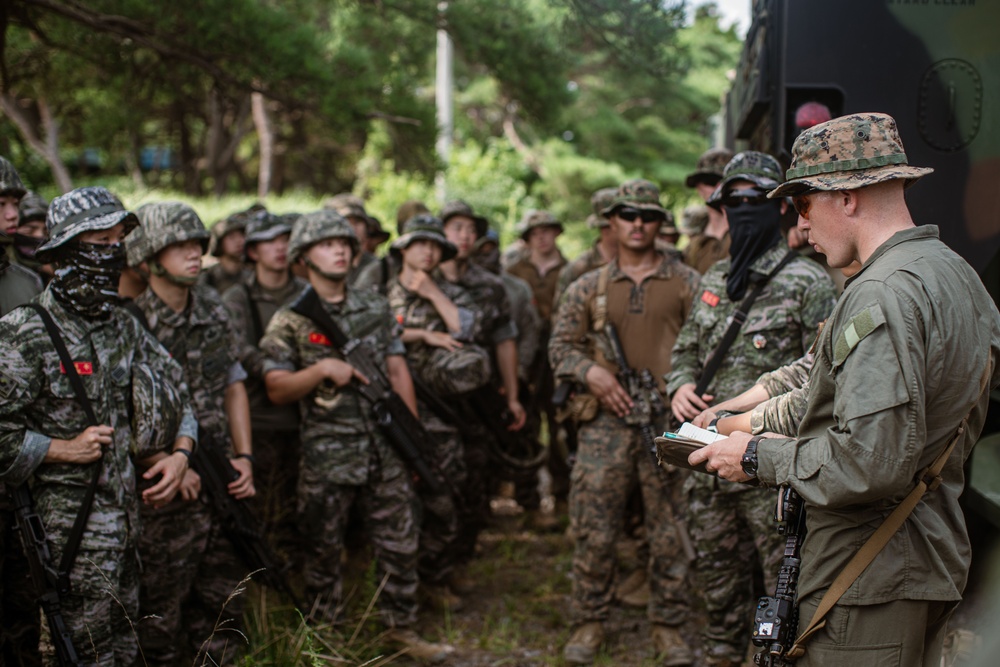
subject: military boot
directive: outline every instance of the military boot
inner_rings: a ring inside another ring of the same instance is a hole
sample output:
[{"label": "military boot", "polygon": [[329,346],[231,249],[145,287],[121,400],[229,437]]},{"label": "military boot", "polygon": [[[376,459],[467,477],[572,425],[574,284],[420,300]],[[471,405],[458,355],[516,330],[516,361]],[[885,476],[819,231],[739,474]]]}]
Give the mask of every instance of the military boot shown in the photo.
[{"label": "military boot", "polygon": [[651,633],[656,657],[664,667],[685,667],[693,664],[694,655],[676,627],[659,624],[652,624]]},{"label": "military boot", "polygon": [[641,586],[647,583],[647,574],[645,568],[638,568],[632,572],[618,583],[616,587],[616,596],[619,600],[631,593]]},{"label": "military boot", "polygon": [[647,608],[651,598],[650,586],[648,580],[643,580],[638,586],[628,593],[619,597],[619,600],[626,606],[643,609]]},{"label": "military boot", "polygon": [[455,650],[452,646],[445,644],[439,644],[427,641],[421,637],[413,630],[409,628],[392,628],[385,636],[386,641],[402,649],[410,657],[417,660],[434,664],[442,662],[448,658]]},{"label": "military boot", "polygon": [[576,628],[565,647],[563,655],[567,663],[575,665],[588,665],[592,664],[596,656],[597,651],[604,639],[603,623],[597,622],[590,622],[581,625]]},{"label": "military boot", "polygon": [[435,585],[425,584],[421,586],[421,597],[424,604],[428,607],[439,612],[452,612],[459,611],[464,606],[463,599],[451,591],[448,585]]}]

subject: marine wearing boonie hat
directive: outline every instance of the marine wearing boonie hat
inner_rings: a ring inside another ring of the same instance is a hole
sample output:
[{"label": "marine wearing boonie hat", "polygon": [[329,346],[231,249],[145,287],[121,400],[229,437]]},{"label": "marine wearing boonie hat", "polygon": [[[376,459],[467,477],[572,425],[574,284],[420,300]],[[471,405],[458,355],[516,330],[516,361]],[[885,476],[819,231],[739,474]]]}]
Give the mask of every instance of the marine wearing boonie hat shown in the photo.
[{"label": "marine wearing boonie hat", "polygon": [[54,251],[82,233],[110,229],[121,223],[125,224],[127,232],[138,225],[138,219],[134,213],[125,209],[119,199],[104,187],[83,187],[55,198],[49,206],[46,221],[49,237],[48,241],[39,247],[35,255],[39,262],[51,263]]},{"label": "marine wearing boonie hat", "polygon": [[562,224],[550,211],[532,209],[526,212],[519,224],[519,235],[522,240],[527,240],[528,235],[533,229],[545,227],[556,228],[560,234],[565,230]]},{"label": "marine wearing boonie hat", "polygon": [[440,213],[439,217],[445,226],[452,217],[461,216],[471,219],[475,225],[477,237],[483,236],[488,231],[488,221],[485,217],[475,214],[471,206],[463,200],[454,200],[445,204]]},{"label": "marine wearing boonie hat", "polygon": [[712,148],[702,154],[697,161],[695,171],[687,176],[685,180],[685,185],[690,188],[694,188],[700,181],[714,187],[721,180],[726,166],[734,156],[731,150],[724,148]]},{"label": "marine wearing boonie hat", "polygon": [[907,188],[923,176],[933,172],[932,168],[909,166],[895,120],[885,113],[866,112],[839,117],[804,130],[795,140],[792,150],[792,162],[786,173],[787,181],[769,193],[768,197],[796,196],[812,190],[830,191],[855,189],[895,179],[905,179]]},{"label": "marine wearing boonie hat", "polygon": [[630,207],[642,210],[655,210],[666,216],[667,212],[660,203],[660,192],[658,187],[650,181],[643,179],[634,179],[625,182],[619,187],[611,204],[604,208],[600,213],[607,218],[620,208]]},{"label": "marine wearing boonie hat", "polygon": [[438,244],[442,252],[440,261],[444,262],[454,258],[457,254],[457,247],[445,238],[441,220],[429,214],[420,214],[407,221],[403,227],[403,234],[393,242],[390,248],[390,252],[397,257],[416,240],[428,240]]}]

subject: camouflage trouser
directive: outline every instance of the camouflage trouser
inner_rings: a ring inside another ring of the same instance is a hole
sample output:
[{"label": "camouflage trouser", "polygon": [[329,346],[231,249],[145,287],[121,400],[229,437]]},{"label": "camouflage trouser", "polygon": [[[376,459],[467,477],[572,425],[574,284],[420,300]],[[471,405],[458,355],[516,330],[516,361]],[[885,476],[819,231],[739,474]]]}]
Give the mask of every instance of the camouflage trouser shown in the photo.
[{"label": "camouflage trouser", "polygon": [[386,480],[378,476],[387,469],[373,470],[364,485],[344,485],[331,482],[322,471],[300,469],[298,496],[300,530],[309,542],[306,552],[303,575],[309,603],[329,622],[335,621],[342,598],[341,560],[344,544],[344,533],[352,506],[357,504],[365,532],[373,545],[377,582],[388,576],[377,604],[383,623],[389,627],[411,626],[416,620],[418,575],[417,570],[419,536],[417,500],[408,473],[394,466],[394,475]]},{"label": "camouflage trouser", "polygon": [[242,629],[243,595],[227,600],[246,572],[207,506],[198,501],[186,502],[176,500],[165,508],[153,510],[143,506],[143,531],[140,541],[140,553],[143,567],[141,593],[141,610],[144,617],[138,628],[144,656],[150,667],[178,665],[187,652],[198,656],[207,650],[217,665],[233,664],[243,650],[244,641],[237,631]]},{"label": "camouflage trouser", "polygon": [[573,560],[572,612],[575,622],[602,621],[608,618],[613,596],[612,583],[615,572],[617,544],[623,532],[626,507],[631,490],[638,484],[646,512],[645,525],[650,554],[649,561],[650,601],[647,614],[652,622],[677,626],[686,620],[688,609],[685,581],[687,566],[675,526],[670,501],[671,486],[681,482],[655,465],[639,432],[602,410],[596,419],[580,426],[578,458],[571,475],[570,508],[571,527],[576,539]]},{"label": "camouflage trouser", "polygon": [[456,563],[467,563],[474,555],[478,535],[486,527],[490,512],[490,494],[497,474],[490,471],[490,456],[486,438],[492,437],[480,423],[470,424],[473,435],[462,440],[466,471],[466,479],[462,489],[463,502],[459,508],[459,534],[454,544]]},{"label": "camouflage trouser", "polygon": [[773,594],[785,540],[777,531],[774,516],[777,495],[775,490],[750,489],[740,492],[716,491],[713,486],[716,481],[704,477],[692,490],[689,499],[689,526],[697,557],[694,578],[696,589],[704,599],[708,620],[703,636],[706,660],[739,662],[743,660],[750,638],[753,610],[756,603],[752,592],[754,552],[759,556],[767,592]]},{"label": "camouflage trouser", "polygon": [[[42,664],[41,655],[38,648],[40,635],[39,606],[28,564],[18,537],[14,532],[14,522],[13,513],[3,508],[0,512],[0,644],[0,667],[38,667]],[[0,487],[0,494],[5,492]]]},{"label": "camouflage trouser", "polygon": [[257,492],[250,500],[250,505],[256,519],[262,523],[264,536],[280,557],[293,560],[300,556],[304,543],[298,533],[297,518],[295,514],[300,454],[301,449],[299,431],[272,431],[255,429],[253,433],[254,471],[254,482]]},{"label": "camouflage trouser", "polygon": [[[420,581],[436,585],[445,583],[453,571],[456,564],[455,542],[459,534],[459,517],[458,500],[449,492],[435,496],[426,489],[420,489],[422,512],[420,536],[419,567]],[[435,461],[440,472],[456,490],[461,490],[465,484],[466,474],[463,446],[457,432],[453,429],[442,431],[430,431],[435,440]]]},{"label": "camouflage trouser", "polygon": [[[61,600],[62,613],[78,656],[83,664],[107,667],[132,667],[138,658],[137,639],[130,623],[139,618],[138,591],[138,569],[134,545],[128,543],[123,551],[95,551],[79,549],[71,575],[71,593]],[[63,555],[59,554],[53,554],[56,563]]]}]

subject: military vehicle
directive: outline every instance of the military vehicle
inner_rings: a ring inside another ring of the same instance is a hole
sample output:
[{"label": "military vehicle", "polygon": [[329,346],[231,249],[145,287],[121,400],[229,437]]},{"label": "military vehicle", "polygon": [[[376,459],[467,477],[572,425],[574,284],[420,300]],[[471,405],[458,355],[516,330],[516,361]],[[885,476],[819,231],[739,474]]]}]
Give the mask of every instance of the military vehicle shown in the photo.
[{"label": "military vehicle", "polygon": [[[910,164],[935,168],[935,172],[907,191],[908,204],[917,224],[938,224],[943,241],[968,260],[979,273],[995,301],[1000,301],[1000,41],[995,34],[1000,25],[1000,3],[984,0],[753,0],[753,17],[734,82],[722,109],[724,142],[730,148],[763,150],[788,163],[792,144],[801,130],[833,117],[849,113],[874,111],[890,113],[897,121]],[[981,542],[996,537],[1000,522],[1000,394],[995,392],[983,437],[969,462],[969,482],[964,500],[973,536]]]}]

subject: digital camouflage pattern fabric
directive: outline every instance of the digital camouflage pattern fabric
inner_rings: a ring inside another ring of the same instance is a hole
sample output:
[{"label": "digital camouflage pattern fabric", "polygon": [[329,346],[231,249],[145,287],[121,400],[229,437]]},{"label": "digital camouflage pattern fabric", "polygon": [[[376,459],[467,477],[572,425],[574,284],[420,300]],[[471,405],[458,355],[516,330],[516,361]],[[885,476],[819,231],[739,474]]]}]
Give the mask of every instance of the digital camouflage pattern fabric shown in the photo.
[{"label": "digital camouflage pattern fabric", "polygon": [[[137,452],[127,406],[132,405],[132,377],[138,366],[145,366],[176,386],[184,385],[181,369],[133,316],[115,307],[106,318],[83,318],[67,310],[47,290],[38,299],[57,323],[100,423],[114,427],[113,442],[105,450],[93,505],[71,576],[72,593],[63,603],[63,613],[82,659],[102,665],[132,664],[138,655],[135,637],[122,608],[132,620],[138,618],[138,566],[135,557],[140,525],[135,469],[129,456]],[[19,485],[32,478],[36,506],[48,534],[54,560],[59,561],[92,474],[92,466],[43,463],[51,438],[72,439],[90,426],[39,316],[29,309],[19,309],[0,320],[0,471],[0,482]],[[196,437],[190,406],[186,408],[181,430],[176,434]]]},{"label": "digital camouflage pattern fabric", "polygon": [[169,246],[191,240],[201,241],[203,252],[207,248],[210,234],[193,208],[184,203],[175,201],[149,203],[137,209],[136,214],[142,227],[142,232],[132,244],[126,238],[126,244],[135,248],[130,255],[133,261],[138,263],[151,261],[158,253]]},{"label": "digital camouflage pattern fabric", "polygon": [[601,211],[602,216],[609,217],[616,209],[627,206],[639,209],[654,210],[666,213],[660,201],[660,189],[650,181],[642,179],[632,179],[620,185],[611,204]]},{"label": "digital camouflage pattern fabric", "polygon": [[359,242],[354,230],[349,221],[334,211],[327,209],[301,215],[293,226],[289,245],[288,256],[289,262],[295,262],[308,247],[321,240],[333,238],[347,238],[350,242],[355,256],[359,249]]},{"label": "digital camouflage pattern fabric", "polygon": [[807,407],[809,374],[814,362],[814,355],[810,352],[793,363],[761,376],[756,383],[763,386],[771,398],[753,409],[751,413],[751,432],[755,434],[770,432],[788,435],[795,435]]},{"label": "digital camouflage pattern fabric", "polygon": [[793,143],[791,165],[786,173],[787,182],[770,193],[769,197],[793,196],[809,190],[837,190],[854,189],[894,179],[907,179],[907,187],[923,176],[932,173],[934,169],[910,166],[894,119],[890,115],[879,113],[859,113],[833,119],[804,130]]},{"label": "digital camouflage pattern fabric", "polygon": [[733,158],[733,152],[725,148],[712,148],[702,154],[697,161],[695,171],[688,175],[685,180],[685,185],[690,188],[695,187],[701,181],[713,186],[721,180],[726,165]]},{"label": "digital camouflage pattern fabric", "polygon": [[725,168],[724,177],[708,201],[708,205],[718,208],[721,204],[722,196],[730,184],[738,180],[746,180],[765,190],[771,190],[778,186],[783,180],[781,167],[777,160],[768,154],[755,151],[745,151],[735,155]]},{"label": "digital camouflage pattern fabric", "polygon": [[13,164],[3,156],[0,156],[0,195],[7,195],[19,198],[24,196],[27,192],[26,188]]},{"label": "digital camouflage pattern fabric", "polygon": [[103,187],[86,187],[77,189],[55,198],[49,206],[46,222],[49,236],[47,241],[38,248],[36,255],[37,260],[44,263],[52,262],[53,252],[71,239],[85,232],[110,229],[119,223],[125,223],[126,233],[139,224],[134,212],[127,211],[117,197]]}]

